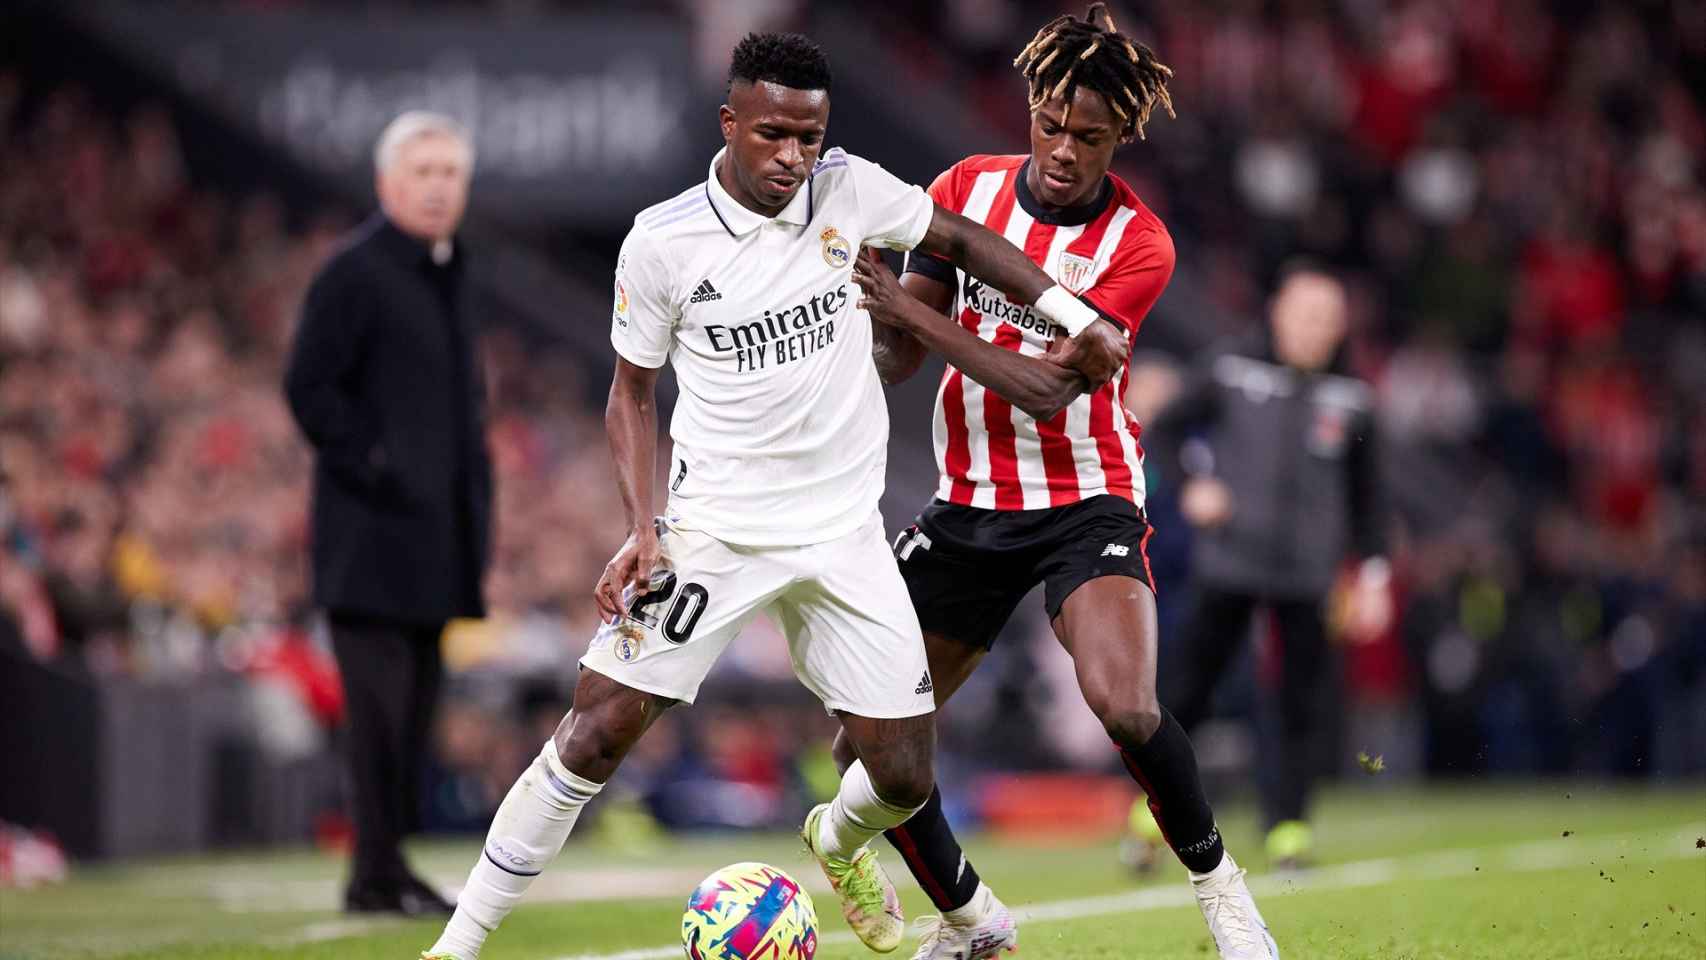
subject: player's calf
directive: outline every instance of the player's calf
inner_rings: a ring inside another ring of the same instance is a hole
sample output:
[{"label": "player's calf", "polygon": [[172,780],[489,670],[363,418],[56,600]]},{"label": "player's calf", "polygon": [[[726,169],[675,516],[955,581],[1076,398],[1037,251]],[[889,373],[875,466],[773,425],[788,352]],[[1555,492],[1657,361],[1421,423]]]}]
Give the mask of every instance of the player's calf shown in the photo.
[{"label": "player's calf", "polygon": [[425,956],[458,960],[476,960],[487,936],[495,929],[520,900],[533,881],[561,849],[586,803],[602,789],[602,783],[580,777],[563,766],[555,742],[548,741],[533,763],[514,784],[496,814],[480,855],[458,899],[456,910],[439,939]]},{"label": "player's calf", "polygon": [[844,714],[840,717],[849,742],[862,760],[853,762],[845,771],[835,800],[812,811],[802,830],[802,837],[840,898],[843,915],[860,940],[873,951],[887,952],[897,948],[904,934],[904,918],[896,891],[868,844],[877,834],[906,822],[928,800],[933,790],[934,714],[902,718],[873,718]]},{"label": "player's calf", "polygon": [[822,834],[816,838],[816,851],[835,859],[849,859],[875,835],[904,822],[926,803],[933,791],[934,713],[898,718],[873,718],[842,713],[843,733],[859,758],[844,771],[841,788],[823,819]]},{"label": "player's calf", "polygon": [[1083,681],[1085,699],[1120,753],[1127,770],[1147,795],[1149,808],[1168,843],[1188,869],[1202,874],[1212,870],[1220,863],[1224,848],[1202,785],[1192,744],[1180,724],[1160,706],[1151,690],[1116,690],[1108,683]]},{"label": "player's calf", "polygon": [[437,942],[423,956],[441,960],[476,960],[487,937],[517,904],[538,875],[561,850],[586,803],[596,796],[628,751],[671,701],[626,687],[591,670],[583,671],[575,694],[575,707],[513,786],[496,812],[483,849],[458,900],[456,910]]},{"label": "player's calf", "polygon": [[1224,855],[1224,845],[1203,788],[1193,747],[1183,729],[1170,714],[1162,710],[1159,728],[1139,746],[1117,745],[1126,769],[1147,795],[1149,806],[1168,844],[1187,868],[1196,873],[1207,873],[1218,867]]}]

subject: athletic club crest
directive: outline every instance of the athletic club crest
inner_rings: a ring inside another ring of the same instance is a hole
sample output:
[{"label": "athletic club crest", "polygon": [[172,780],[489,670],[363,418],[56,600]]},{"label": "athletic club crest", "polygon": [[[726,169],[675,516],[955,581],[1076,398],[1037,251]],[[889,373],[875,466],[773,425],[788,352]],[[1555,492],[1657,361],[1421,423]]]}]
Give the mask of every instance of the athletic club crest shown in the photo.
[{"label": "athletic club crest", "polygon": [[1058,279],[1060,284],[1075,294],[1081,293],[1089,276],[1092,259],[1075,254],[1063,252],[1060,258],[1059,274]]},{"label": "athletic club crest", "polygon": [[852,257],[852,248],[849,242],[838,234],[835,228],[831,227],[821,232],[822,256],[827,264],[835,268],[843,268],[850,264]]}]

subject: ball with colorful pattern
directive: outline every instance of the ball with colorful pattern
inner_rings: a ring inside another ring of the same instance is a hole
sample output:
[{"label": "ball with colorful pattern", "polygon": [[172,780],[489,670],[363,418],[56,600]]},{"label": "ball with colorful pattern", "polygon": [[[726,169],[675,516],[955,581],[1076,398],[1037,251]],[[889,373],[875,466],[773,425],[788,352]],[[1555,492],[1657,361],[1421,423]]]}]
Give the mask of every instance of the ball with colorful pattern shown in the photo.
[{"label": "ball with colorful pattern", "polygon": [[682,933],[685,953],[689,960],[814,960],[818,942],[817,919],[811,899],[792,877],[777,867],[757,862],[742,862],[725,867],[708,876],[690,895],[683,918]]}]

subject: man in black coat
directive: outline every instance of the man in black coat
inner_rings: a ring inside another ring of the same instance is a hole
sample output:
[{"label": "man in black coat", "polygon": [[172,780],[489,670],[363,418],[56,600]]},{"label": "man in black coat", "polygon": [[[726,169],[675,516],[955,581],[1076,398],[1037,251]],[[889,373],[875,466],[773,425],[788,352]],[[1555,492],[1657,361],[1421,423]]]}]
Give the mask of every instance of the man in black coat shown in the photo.
[{"label": "man in black coat", "polygon": [[418,821],[420,776],[442,673],[439,636],[449,618],[483,616],[482,578],[488,554],[492,483],[483,422],[483,392],[465,251],[454,235],[464,212],[473,159],[469,140],[456,123],[435,114],[407,113],[388,126],[374,153],[381,212],[362,225],[319,272],[308,292],[284,384],[291,410],[315,451],[312,520],[314,598],[327,614],[346,695],[357,846],[345,903],[349,911],[449,912],[451,907],[407,869],[398,844]]},{"label": "man in black coat", "polygon": [[1286,271],[1272,300],[1267,332],[1240,344],[1214,351],[1145,435],[1153,449],[1183,474],[1179,509],[1195,529],[1192,564],[1197,599],[1180,643],[1175,646],[1160,677],[1164,700],[1188,730],[1207,717],[1216,684],[1248,636],[1253,616],[1260,608],[1272,613],[1281,649],[1277,755],[1265,757],[1259,789],[1271,860],[1282,866],[1306,860],[1313,842],[1306,818],[1315,751],[1322,729],[1321,704],[1332,689],[1336,664],[1328,648],[1323,607],[1348,557],[1361,559],[1353,599],[1361,604],[1357,622],[1377,632],[1387,575],[1384,510],[1375,452],[1375,416],[1372,389],[1346,372],[1342,350],[1347,328],[1345,293],[1335,277],[1303,265]]}]

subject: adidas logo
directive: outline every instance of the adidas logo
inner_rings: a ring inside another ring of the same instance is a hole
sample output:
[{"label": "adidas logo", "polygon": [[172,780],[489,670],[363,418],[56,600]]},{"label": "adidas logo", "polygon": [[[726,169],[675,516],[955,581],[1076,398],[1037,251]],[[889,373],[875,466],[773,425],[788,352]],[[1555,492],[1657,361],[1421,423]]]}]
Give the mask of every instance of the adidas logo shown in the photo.
[{"label": "adidas logo", "polygon": [[933,693],[933,684],[930,676],[927,671],[915,689],[915,694]]},{"label": "adidas logo", "polygon": [[722,294],[711,285],[708,279],[703,279],[690,296],[690,303],[700,303],[722,299]]}]

